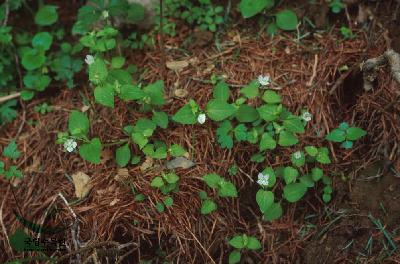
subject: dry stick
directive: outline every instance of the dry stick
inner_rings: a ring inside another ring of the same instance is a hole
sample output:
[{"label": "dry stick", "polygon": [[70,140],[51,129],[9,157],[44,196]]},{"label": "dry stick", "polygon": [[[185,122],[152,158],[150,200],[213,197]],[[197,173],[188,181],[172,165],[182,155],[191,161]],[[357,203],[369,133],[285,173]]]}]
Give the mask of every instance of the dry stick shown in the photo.
[{"label": "dry stick", "polygon": [[209,258],[213,264],[216,264],[212,257],[211,257],[209,253],[205,248],[200,242],[190,229],[187,226],[186,228],[193,237],[197,243],[198,243],[205,253]]},{"label": "dry stick", "polygon": [[314,59],[313,71],[312,75],[310,79],[306,84],[307,87],[311,87],[313,84],[313,82],[316,76],[316,74],[318,63],[318,54],[315,54]]},{"label": "dry stick", "polygon": [[17,98],[22,94],[19,92],[12,94],[6,96],[0,97],[0,104],[13,99]]},{"label": "dry stick", "polygon": [[[62,194],[63,193],[59,192],[58,195],[64,202],[74,218],[74,223],[72,227],[71,232],[73,242],[75,250],[76,251],[80,250],[79,249],[77,238],[77,234],[79,231],[79,227],[77,217],[75,213],[69,205],[68,201],[66,199]],[[79,253],[76,254],[78,264],[79,263],[82,263],[81,257]]]},{"label": "dry stick", "polygon": [[2,230],[6,238],[6,240],[9,246],[12,257],[13,259],[14,257],[13,250],[11,248],[10,241],[7,232],[6,228],[3,221],[3,209],[5,201],[8,196],[8,195],[10,188],[10,184],[8,188],[1,205],[0,208],[0,222]]},{"label": "dry stick", "polygon": [[3,26],[6,26],[8,21],[9,13],[9,0],[6,0],[5,3],[5,17],[3,22]]}]

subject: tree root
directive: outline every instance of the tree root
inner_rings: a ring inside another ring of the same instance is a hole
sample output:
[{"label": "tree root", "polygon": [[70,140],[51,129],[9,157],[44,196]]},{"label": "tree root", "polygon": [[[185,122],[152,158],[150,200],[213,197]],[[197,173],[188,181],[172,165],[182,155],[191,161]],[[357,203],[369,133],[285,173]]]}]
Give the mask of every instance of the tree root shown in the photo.
[{"label": "tree root", "polygon": [[384,66],[389,65],[391,69],[391,73],[394,80],[400,84],[400,54],[389,48],[388,50],[378,57],[369,59],[365,62],[361,64],[361,69],[363,73],[364,89],[366,91],[370,91],[373,87],[373,83],[377,77],[377,69]]}]

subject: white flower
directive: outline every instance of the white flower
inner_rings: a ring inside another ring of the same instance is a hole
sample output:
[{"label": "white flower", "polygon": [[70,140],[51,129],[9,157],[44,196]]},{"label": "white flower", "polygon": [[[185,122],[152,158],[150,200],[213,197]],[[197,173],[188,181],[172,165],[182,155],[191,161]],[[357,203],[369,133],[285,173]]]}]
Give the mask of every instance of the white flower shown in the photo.
[{"label": "white flower", "polygon": [[265,175],[261,173],[258,174],[258,178],[257,182],[259,185],[266,186],[269,184],[269,180],[270,176],[269,174],[265,174]]},{"label": "white flower", "polygon": [[312,114],[307,111],[305,111],[304,113],[303,111],[302,118],[302,119],[306,121],[307,122],[311,121],[312,117]]},{"label": "white flower", "polygon": [[203,114],[199,114],[197,119],[198,123],[203,124],[204,124],[206,120],[206,116],[203,112]]},{"label": "white flower", "polygon": [[259,75],[258,77],[258,81],[262,86],[266,86],[269,85],[271,80],[269,75]]},{"label": "white flower", "polygon": [[94,57],[91,55],[86,55],[85,60],[85,62],[89,65],[91,65],[94,61]]},{"label": "white flower", "polygon": [[104,10],[102,13],[102,15],[103,19],[107,19],[109,16],[109,14],[107,10]]},{"label": "white flower", "polygon": [[293,154],[295,159],[300,159],[302,157],[302,153],[299,151],[298,151]]},{"label": "white flower", "polygon": [[70,152],[70,153],[74,151],[77,146],[77,142],[76,141],[72,139],[69,139],[65,141],[64,145],[64,149],[68,152]]}]

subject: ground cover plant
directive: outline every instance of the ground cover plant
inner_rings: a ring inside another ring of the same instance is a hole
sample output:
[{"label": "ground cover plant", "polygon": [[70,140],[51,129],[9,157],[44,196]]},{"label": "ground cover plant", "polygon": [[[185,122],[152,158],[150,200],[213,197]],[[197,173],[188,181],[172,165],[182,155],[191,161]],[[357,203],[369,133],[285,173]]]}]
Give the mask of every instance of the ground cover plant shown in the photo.
[{"label": "ground cover plant", "polygon": [[381,5],[367,1],[273,1],[269,0],[213,1],[163,1],[94,0],[73,2],[33,1],[6,1],[0,5],[0,143],[0,215],[2,263],[62,263],[69,261],[80,263],[320,263],[323,258],[328,263],[398,262],[398,199],[399,150],[398,97],[400,56],[396,49],[400,32],[393,26],[400,18],[394,10],[400,6],[395,0]]}]

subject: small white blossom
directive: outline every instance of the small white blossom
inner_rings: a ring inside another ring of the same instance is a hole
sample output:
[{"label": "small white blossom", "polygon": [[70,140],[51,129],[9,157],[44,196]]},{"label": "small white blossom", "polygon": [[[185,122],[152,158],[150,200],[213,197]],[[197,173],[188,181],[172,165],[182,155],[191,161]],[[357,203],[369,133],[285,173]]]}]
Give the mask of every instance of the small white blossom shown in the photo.
[{"label": "small white blossom", "polygon": [[294,153],[294,158],[296,159],[300,159],[302,157],[302,153],[299,151],[298,151]]},{"label": "small white blossom", "polygon": [[91,65],[94,61],[95,60],[93,56],[91,55],[86,55],[85,60],[85,62],[89,65]]},{"label": "small white blossom", "polygon": [[258,174],[258,178],[257,182],[259,185],[266,186],[269,184],[269,180],[270,176],[269,174],[265,174],[265,175],[261,173]]},{"label": "small white blossom", "polygon": [[302,119],[306,121],[307,122],[311,121],[312,117],[312,114],[307,111],[305,111],[304,113],[303,111],[302,118]]},{"label": "small white blossom", "polygon": [[269,85],[271,80],[269,75],[259,75],[258,77],[258,81],[262,86],[266,86]]},{"label": "small white blossom", "polygon": [[105,9],[102,13],[102,15],[103,19],[107,19],[109,16],[109,12],[106,10]]},{"label": "small white blossom", "polygon": [[70,152],[70,153],[74,151],[77,146],[77,142],[76,141],[72,139],[69,139],[65,141],[64,145],[64,149],[68,152]]},{"label": "small white blossom", "polygon": [[204,124],[206,120],[206,116],[203,112],[203,114],[198,115],[197,121],[199,122],[197,123]]}]

